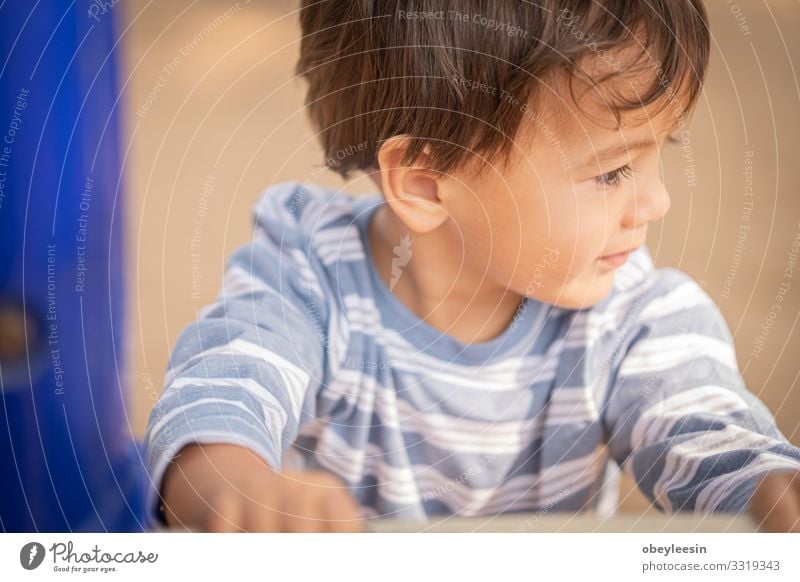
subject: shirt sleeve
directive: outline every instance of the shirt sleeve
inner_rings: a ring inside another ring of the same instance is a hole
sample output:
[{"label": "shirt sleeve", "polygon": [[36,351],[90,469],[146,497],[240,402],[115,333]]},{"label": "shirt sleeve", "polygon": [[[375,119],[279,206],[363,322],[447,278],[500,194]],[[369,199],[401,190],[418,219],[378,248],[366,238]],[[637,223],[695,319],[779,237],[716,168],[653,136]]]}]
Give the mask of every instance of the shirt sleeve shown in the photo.
[{"label": "shirt sleeve", "polygon": [[746,510],[758,480],[768,472],[800,470],[800,449],[790,444],[777,428],[772,415],[765,405],[746,388],[738,367],[731,334],[718,307],[699,285],[684,274],[673,270],[661,270],[647,298],[634,303],[630,338],[612,378],[602,414],[611,455],[621,467],[635,479],[640,489],[658,508],[667,513],[679,511],[739,513]]},{"label": "shirt sleeve", "polygon": [[320,291],[319,278],[307,255],[307,243],[291,213],[275,199],[265,196],[257,206],[254,235],[251,242],[237,249],[227,261],[222,288],[215,302],[202,310],[199,319],[182,331],[173,350],[164,381],[164,391],[150,414],[145,437],[146,460],[152,484],[148,497],[148,518],[160,520],[160,491],[163,475],[168,465],[183,446],[192,443],[225,443],[245,446],[261,456],[269,466],[280,468],[282,453],[295,439],[302,424],[314,416],[316,395],[320,388],[325,362],[328,309]]}]

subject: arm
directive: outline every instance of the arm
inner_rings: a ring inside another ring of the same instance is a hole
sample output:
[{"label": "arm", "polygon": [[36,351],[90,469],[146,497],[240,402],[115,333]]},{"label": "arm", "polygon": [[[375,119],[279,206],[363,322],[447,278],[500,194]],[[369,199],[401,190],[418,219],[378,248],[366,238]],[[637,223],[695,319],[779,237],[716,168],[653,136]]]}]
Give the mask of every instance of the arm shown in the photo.
[{"label": "arm", "polygon": [[327,531],[356,532],[361,530],[357,506],[339,480],[327,472],[275,471],[248,448],[225,444],[187,445],[165,473],[163,491],[166,522],[170,527],[220,532],[255,531],[280,531],[313,532]]},{"label": "arm", "polygon": [[783,473],[769,473],[762,478],[756,488],[749,505],[749,513],[760,526],[762,530],[770,532],[787,532],[800,533],[800,471]]},{"label": "arm", "polygon": [[764,404],[748,391],[739,372],[729,330],[718,308],[699,286],[683,274],[669,270],[659,278],[636,319],[631,338],[612,379],[602,412],[611,454],[624,470],[632,474],[642,492],[663,512],[743,512],[767,494],[753,492],[767,475],[790,475],[800,470],[800,449],[791,445],[777,429],[771,414]]},{"label": "arm", "polygon": [[[304,242],[288,218],[273,210],[274,218],[268,225],[261,216],[253,242],[238,249],[227,264],[223,289],[216,303],[203,310],[201,318],[182,332],[173,351],[162,396],[151,413],[146,436],[148,463],[154,486],[148,501],[148,510],[155,511],[162,493],[169,525],[181,524],[200,529],[230,528],[249,529],[309,529],[310,522],[293,523],[292,510],[306,511],[321,518],[340,516],[342,506],[349,518],[354,518],[354,505],[339,482],[334,486],[330,476],[280,473],[282,454],[295,439],[302,424],[314,416],[316,397],[322,381],[325,362],[324,325],[329,314],[314,274],[295,264],[296,252],[302,252]],[[323,512],[318,500],[334,497],[333,512]],[[325,529],[332,525],[328,522],[314,525]]]}]

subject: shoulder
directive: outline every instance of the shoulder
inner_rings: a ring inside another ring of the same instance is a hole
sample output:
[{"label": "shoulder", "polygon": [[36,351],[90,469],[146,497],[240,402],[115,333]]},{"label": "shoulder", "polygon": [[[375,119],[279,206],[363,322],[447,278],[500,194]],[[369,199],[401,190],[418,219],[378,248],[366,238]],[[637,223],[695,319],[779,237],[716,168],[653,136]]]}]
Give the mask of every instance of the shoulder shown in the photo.
[{"label": "shoulder", "polygon": [[598,313],[617,321],[630,320],[640,323],[651,322],[668,318],[676,314],[703,311],[719,314],[719,308],[700,283],[685,272],[672,268],[656,268],[649,254],[647,247],[640,247],[617,273],[613,291],[597,307]]},{"label": "shoulder", "polygon": [[290,279],[289,283],[327,300],[342,293],[351,291],[361,293],[368,263],[366,259],[365,241],[362,235],[369,209],[382,200],[381,194],[367,195],[352,195],[340,189],[328,188],[306,182],[293,181],[273,185],[264,190],[252,206],[254,225],[251,242],[239,251],[240,261],[267,280]]},{"label": "shoulder", "polygon": [[733,341],[724,317],[720,309],[701,284],[685,272],[672,268],[655,268],[647,250],[643,246],[620,271],[615,288],[592,312],[589,318],[590,336],[597,340],[596,346],[604,353],[603,345],[610,350],[613,359],[625,353],[635,345],[645,342],[663,349],[694,345],[712,346],[719,351],[732,352]]},{"label": "shoulder", "polygon": [[257,228],[261,228],[273,237],[278,235],[302,237],[308,239],[313,238],[315,234],[341,224],[351,224],[356,213],[356,198],[340,190],[330,189],[305,182],[292,181],[273,185],[264,190],[252,207],[253,217]]},{"label": "shoulder", "polygon": [[314,244],[316,238],[332,238],[329,231],[340,221],[351,221],[353,214],[353,199],[345,193],[295,181],[271,185],[262,192],[251,206],[253,226],[248,242],[237,247],[229,259],[225,277],[225,288],[246,290],[257,287],[262,290],[267,286],[273,287],[277,293],[287,295],[294,291],[308,297],[308,301],[323,301],[330,291],[326,286],[327,273]]}]

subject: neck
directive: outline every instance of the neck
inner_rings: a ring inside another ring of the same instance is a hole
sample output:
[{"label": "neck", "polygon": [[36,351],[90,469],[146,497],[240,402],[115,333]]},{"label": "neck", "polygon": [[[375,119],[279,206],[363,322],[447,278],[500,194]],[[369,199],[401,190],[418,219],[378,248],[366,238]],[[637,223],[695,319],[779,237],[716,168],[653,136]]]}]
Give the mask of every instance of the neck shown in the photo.
[{"label": "neck", "polygon": [[[395,296],[412,312],[429,325],[464,343],[486,342],[498,336],[510,325],[522,299],[519,295],[490,280],[485,272],[472,269],[464,259],[462,246],[441,228],[422,234],[409,232],[388,205],[382,205],[371,219],[367,235],[371,252],[380,275]],[[409,236],[410,246],[401,242],[404,236]]]}]

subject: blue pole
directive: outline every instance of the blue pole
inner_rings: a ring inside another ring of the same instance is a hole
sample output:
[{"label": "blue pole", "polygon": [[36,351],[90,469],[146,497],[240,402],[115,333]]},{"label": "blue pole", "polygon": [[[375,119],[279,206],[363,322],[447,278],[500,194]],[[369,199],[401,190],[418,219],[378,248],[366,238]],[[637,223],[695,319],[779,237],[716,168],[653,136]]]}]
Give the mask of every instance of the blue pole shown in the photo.
[{"label": "blue pole", "polygon": [[116,58],[120,49],[114,32],[115,2],[43,0],[31,3],[11,0],[0,6],[0,531],[141,531],[146,477],[125,400],[124,329],[123,182],[121,178],[121,140]]}]

